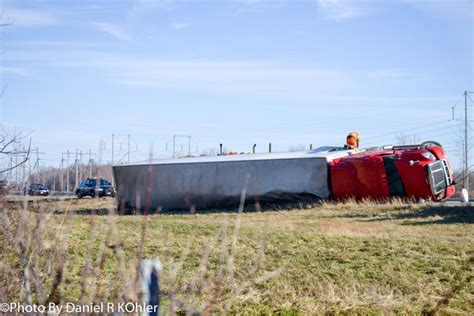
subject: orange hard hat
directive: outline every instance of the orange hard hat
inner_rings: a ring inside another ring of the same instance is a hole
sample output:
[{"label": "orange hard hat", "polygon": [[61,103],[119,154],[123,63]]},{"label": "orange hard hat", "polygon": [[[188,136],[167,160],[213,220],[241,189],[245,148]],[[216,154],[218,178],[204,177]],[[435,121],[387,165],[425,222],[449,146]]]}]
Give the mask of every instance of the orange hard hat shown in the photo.
[{"label": "orange hard hat", "polygon": [[359,133],[355,132],[352,132],[348,134],[346,140],[346,144],[348,145],[352,148],[358,148],[359,146],[360,137],[359,139]]},{"label": "orange hard hat", "polygon": [[355,148],[359,146],[357,146],[357,142],[353,137],[349,137],[351,138],[348,138],[346,142],[348,146],[349,145],[351,148]]},{"label": "orange hard hat", "polygon": [[358,142],[359,140],[359,133],[357,132],[352,132],[348,134],[347,137],[348,138],[353,137],[351,138],[355,138]]}]

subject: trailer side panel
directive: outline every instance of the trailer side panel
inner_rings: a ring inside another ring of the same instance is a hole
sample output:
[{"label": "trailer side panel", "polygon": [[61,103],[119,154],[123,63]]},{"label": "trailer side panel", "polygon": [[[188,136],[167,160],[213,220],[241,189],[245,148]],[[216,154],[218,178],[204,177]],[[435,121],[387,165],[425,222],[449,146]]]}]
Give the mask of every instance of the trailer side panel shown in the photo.
[{"label": "trailer side panel", "polygon": [[[323,157],[248,160],[232,161],[212,161],[185,163],[156,163],[148,165],[126,165],[113,167],[115,181],[120,205],[130,205],[138,209],[144,209],[146,201],[149,200],[148,210],[153,211],[160,207],[164,209],[189,209],[193,207],[200,209],[231,206],[237,204],[245,185],[247,200],[254,199],[278,201],[282,200],[289,201],[297,199],[302,196],[309,195],[319,198],[330,198],[330,189],[328,183],[328,166],[327,159]],[[147,182],[150,190],[149,199],[146,198]]]}]

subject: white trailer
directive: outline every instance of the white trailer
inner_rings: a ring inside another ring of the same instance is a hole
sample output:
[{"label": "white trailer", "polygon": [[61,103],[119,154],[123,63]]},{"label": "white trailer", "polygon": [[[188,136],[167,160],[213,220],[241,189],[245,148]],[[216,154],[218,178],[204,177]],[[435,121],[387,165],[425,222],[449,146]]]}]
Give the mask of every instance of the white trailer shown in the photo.
[{"label": "white trailer", "polygon": [[238,205],[244,188],[247,202],[288,201],[297,201],[302,198],[309,197],[325,199],[329,198],[331,194],[328,163],[333,159],[349,155],[353,151],[330,147],[323,147],[312,151],[258,154],[248,154],[221,156],[181,158],[163,160],[147,164],[117,165],[112,167],[117,191],[118,206],[121,211],[131,207],[140,210],[148,209],[150,213],[160,208],[166,210],[182,209],[181,210],[218,208]]}]

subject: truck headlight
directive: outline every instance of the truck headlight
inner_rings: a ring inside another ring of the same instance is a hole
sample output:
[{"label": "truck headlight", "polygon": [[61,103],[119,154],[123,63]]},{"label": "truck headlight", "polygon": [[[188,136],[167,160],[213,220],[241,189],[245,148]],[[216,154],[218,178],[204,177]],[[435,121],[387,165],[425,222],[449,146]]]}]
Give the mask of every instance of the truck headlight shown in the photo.
[{"label": "truck headlight", "polygon": [[427,152],[422,153],[422,156],[430,160],[434,160],[433,161],[437,160],[435,156],[430,152],[426,151]]}]

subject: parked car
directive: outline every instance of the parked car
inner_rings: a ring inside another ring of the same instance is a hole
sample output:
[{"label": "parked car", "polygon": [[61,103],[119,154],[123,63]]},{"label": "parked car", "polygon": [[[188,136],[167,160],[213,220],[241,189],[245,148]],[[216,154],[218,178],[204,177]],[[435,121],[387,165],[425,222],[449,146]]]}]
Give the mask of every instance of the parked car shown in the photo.
[{"label": "parked car", "polygon": [[28,186],[24,188],[24,195],[29,194],[27,195],[34,196],[32,195],[48,196],[49,194],[49,190],[44,184],[38,183],[33,183]]},{"label": "parked car", "polygon": [[[100,197],[107,196],[115,197],[115,189],[109,181],[104,179],[88,178],[82,180],[78,187],[76,188],[75,193],[78,198],[83,198],[81,197],[88,196],[95,197],[96,195]],[[99,180],[99,183],[96,182]]]}]

